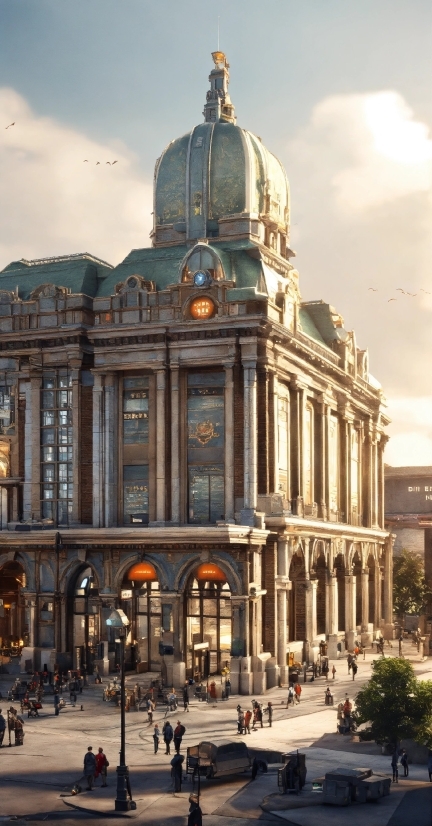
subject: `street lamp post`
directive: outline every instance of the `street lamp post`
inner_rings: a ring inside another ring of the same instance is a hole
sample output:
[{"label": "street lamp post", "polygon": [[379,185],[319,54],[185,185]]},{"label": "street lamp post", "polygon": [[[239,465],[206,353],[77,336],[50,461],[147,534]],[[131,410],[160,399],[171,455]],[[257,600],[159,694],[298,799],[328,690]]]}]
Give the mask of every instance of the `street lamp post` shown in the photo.
[{"label": "street lamp post", "polygon": [[120,698],[120,718],[121,732],[120,755],[119,765],[117,767],[117,787],[115,803],[115,811],[127,811],[135,807],[134,806],[131,795],[128,766],[126,765],[125,754],[125,658],[125,639],[129,622],[128,618],[121,609],[112,611],[106,622],[108,626],[115,629],[120,640],[121,675]]}]

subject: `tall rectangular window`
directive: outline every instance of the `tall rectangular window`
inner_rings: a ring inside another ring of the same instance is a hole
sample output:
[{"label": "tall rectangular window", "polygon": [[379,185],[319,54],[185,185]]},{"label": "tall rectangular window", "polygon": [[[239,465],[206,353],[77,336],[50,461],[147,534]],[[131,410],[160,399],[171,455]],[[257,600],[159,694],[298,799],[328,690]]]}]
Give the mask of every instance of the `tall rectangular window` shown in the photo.
[{"label": "tall rectangular window", "polygon": [[225,375],[221,373],[192,373],[188,374],[187,393],[187,437],[188,477],[188,507],[189,523],[196,524],[213,523],[224,518],[224,452],[225,436],[224,413],[224,397]]},{"label": "tall rectangular window", "polygon": [[149,476],[148,455],[149,431],[149,376],[132,376],[123,379],[123,398],[122,403],[123,433],[123,520],[125,525],[144,525],[149,523]]},{"label": "tall rectangular window", "polygon": [[72,379],[66,370],[60,370],[52,373],[45,374],[42,381],[41,400],[41,516],[59,525],[67,525],[71,517],[73,501],[73,454],[72,401]]},{"label": "tall rectangular window", "polygon": [[353,426],[351,429],[351,504],[352,512],[358,514],[358,502],[359,480],[359,432]]},{"label": "tall rectangular window", "polygon": [[336,416],[331,415],[329,423],[329,478],[330,510],[336,512],[339,507],[339,439],[338,420]]},{"label": "tall rectangular window", "polygon": [[0,433],[12,435],[14,432],[14,420],[15,422],[14,413],[15,413],[14,406],[14,396],[12,393],[12,388],[9,386],[0,386]]},{"label": "tall rectangular window", "polygon": [[279,492],[283,495],[285,499],[288,499],[288,438],[289,416],[289,402],[287,398],[283,397],[278,397],[278,476]]}]

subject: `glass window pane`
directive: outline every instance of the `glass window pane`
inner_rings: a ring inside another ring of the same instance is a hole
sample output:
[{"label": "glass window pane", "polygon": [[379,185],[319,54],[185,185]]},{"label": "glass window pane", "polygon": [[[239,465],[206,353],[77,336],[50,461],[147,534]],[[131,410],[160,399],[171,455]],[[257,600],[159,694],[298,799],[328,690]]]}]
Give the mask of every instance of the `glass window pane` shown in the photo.
[{"label": "glass window pane", "polygon": [[59,411],[58,416],[59,424],[62,425],[68,425],[72,424],[72,411],[68,409],[64,409]]},{"label": "glass window pane", "polygon": [[43,485],[43,498],[46,499],[53,499],[54,497],[54,485]]},{"label": "glass window pane", "polygon": [[42,477],[44,481],[49,482],[53,482],[55,479],[55,465],[51,464],[47,464],[42,466]]},{"label": "glass window pane", "polygon": [[191,615],[199,615],[200,611],[200,602],[199,598],[189,598],[188,605],[188,614]]},{"label": "glass window pane", "polygon": [[208,616],[212,616],[217,617],[217,599],[203,599],[203,615]]},{"label": "glass window pane", "polygon": [[42,504],[42,517],[45,519],[53,519],[53,503],[48,501],[43,501]]},{"label": "glass window pane", "polygon": [[211,522],[219,521],[224,519],[224,479],[222,475],[218,476],[212,475],[210,478],[210,518]]},{"label": "glass window pane", "polygon": [[217,649],[217,623],[216,618],[204,617],[203,620],[203,641],[208,641],[211,649]]},{"label": "glass window pane", "polygon": [[58,480],[61,482],[67,481],[68,477],[68,465],[63,463],[58,465]]},{"label": "glass window pane", "polygon": [[220,631],[220,649],[222,650],[231,651],[231,635],[232,637],[231,620],[229,619],[223,619],[221,618],[219,627]]},{"label": "glass window pane", "polygon": [[124,466],[123,471],[124,478],[123,483],[124,519],[125,524],[148,524],[149,500],[148,473],[148,465],[142,465],[140,466]]},{"label": "glass window pane", "polygon": [[42,450],[42,461],[45,462],[54,462],[56,457],[56,451],[55,447],[51,446],[47,446],[49,447],[43,447]]},{"label": "glass window pane", "polygon": [[42,417],[42,424],[43,426],[47,426],[54,425],[55,423],[55,414],[53,410],[51,411],[44,411]]},{"label": "glass window pane", "polygon": [[54,388],[55,386],[55,377],[53,376],[44,376],[42,385],[44,389],[47,388]]},{"label": "glass window pane", "polygon": [[43,445],[48,444],[55,444],[56,438],[56,432],[54,428],[46,428],[42,430],[42,443]]},{"label": "glass window pane", "polygon": [[59,457],[59,461],[63,461],[63,462],[72,460],[72,447],[59,447],[58,450]]},{"label": "glass window pane", "polygon": [[220,601],[220,614],[221,618],[224,617],[231,617],[231,601],[228,599],[221,598]]},{"label": "glass window pane", "polygon": [[49,408],[54,408],[55,406],[54,399],[55,401],[55,396],[54,391],[43,391],[42,394],[42,407],[46,409]]}]

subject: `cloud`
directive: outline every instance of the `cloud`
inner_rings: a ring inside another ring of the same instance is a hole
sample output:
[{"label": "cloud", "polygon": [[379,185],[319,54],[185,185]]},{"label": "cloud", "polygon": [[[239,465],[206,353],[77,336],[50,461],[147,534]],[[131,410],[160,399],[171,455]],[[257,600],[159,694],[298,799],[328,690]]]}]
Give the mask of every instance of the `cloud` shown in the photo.
[{"label": "cloud", "polygon": [[[417,120],[404,98],[395,91],[384,90],[373,93],[338,95],[325,98],[315,106],[308,121],[288,144],[283,158],[291,185],[293,231],[292,244],[297,251],[301,291],[305,299],[323,299],[333,304],[344,317],[347,329],[355,329],[358,345],[369,348],[371,369],[382,385],[385,394],[392,400],[389,411],[394,420],[390,430],[392,437],[387,450],[394,464],[413,463],[413,455],[420,463],[431,461],[432,430],[418,421],[432,400],[432,372],[430,368],[430,335],[432,296],[423,291],[432,292],[432,143],[427,125]],[[409,411],[408,421],[403,421],[402,405]],[[401,294],[398,288],[418,295],[414,297]]]},{"label": "cloud", "polygon": [[396,397],[388,399],[388,412],[392,422],[389,428],[390,439],[385,452],[385,461],[392,465],[432,465],[432,396],[414,396],[410,397]]},{"label": "cloud", "polygon": [[[0,269],[13,260],[87,251],[116,264],[133,248],[147,246],[151,222],[152,186],[139,171],[136,157],[121,142],[103,144],[51,118],[37,116],[18,92],[3,87],[0,91],[0,210],[2,217],[0,233]],[[116,159],[118,163],[111,167],[105,163]],[[14,121],[16,126],[4,128]]]}]

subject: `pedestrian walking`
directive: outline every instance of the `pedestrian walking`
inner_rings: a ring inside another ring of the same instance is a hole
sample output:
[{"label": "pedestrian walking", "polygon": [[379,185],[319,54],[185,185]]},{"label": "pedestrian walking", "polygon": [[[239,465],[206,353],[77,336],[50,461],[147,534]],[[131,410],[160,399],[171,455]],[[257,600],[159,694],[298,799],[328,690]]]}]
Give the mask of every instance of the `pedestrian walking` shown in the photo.
[{"label": "pedestrian walking", "polygon": [[184,725],[182,725],[180,721],[177,721],[176,729],[175,727],[174,732],[174,745],[176,753],[179,754],[182,740],[186,730]]},{"label": "pedestrian walking", "polygon": [[73,706],[76,704],[77,697],[76,690],[76,683],[75,679],[71,679],[69,683],[69,687],[70,701]]},{"label": "pedestrian walking", "polygon": [[350,652],[347,657],[348,674],[350,674],[351,669],[353,660],[353,656]]},{"label": "pedestrian walking", "polygon": [[160,735],[160,731],[158,725],[159,724],[155,724],[153,733],[154,747],[154,754],[157,754],[159,746]]},{"label": "pedestrian walking", "polygon": [[428,758],[428,763],[427,765],[429,777],[429,781],[432,782],[432,753],[430,750]]},{"label": "pedestrian walking", "polygon": [[102,747],[98,747],[98,753],[95,757],[96,765],[95,780],[100,774],[102,778],[102,787],[107,787],[107,770],[109,763],[106,756],[103,751]]},{"label": "pedestrian walking", "polygon": [[237,732],[240,736],[243,732],[244,728],[244,714],[240,706],[237,706],[237,722],[238,732]]},{"label": "pedestrian walking", "polygon": [[3,715],[2,714],[2,709],[0,709],[0,749],[2,746],[6,728],[6,721]]},{"label": "pedestrian walking", "polygon": [[355,659],[352,663],[351,670],[352,668],[352,679],[354,680],[358,670],[358,667],[356,662]]},{"label": "pedestrian walking", "polygon": [[336,669],[334,665],[332,667],[332,678],[334,681],[336,673]]},{"label": "pedestrian walking", "polygon": [[398,761],[399,757],[397,749],[394,750],[392,757],[391,764],[393,776],[393,782],[399,783],[398,782]]},{"label": "pedestrian walking", "polygon": [[184,756],[178,753],[171,759],[171,775],[173,779],[174,783],[174,794],[181,792],[182,780],[182,776],[183,772],[182,765],[184,760]]},{"label": "pedestrian walking", "polygon": [[288,689],[287,702],[287,709],[289,705],[294,703],[294,689],[292,684],[290,684]]},{"label": "pedestrian walking", "polygon": [[404,777],[408,777],[409,773],[408,764],[408,757],[407,753],[405,749],[402,749],[402,753],[400,758],[400,762],[404,770]]},{"label": "pedestrian walking", "polygon": [[165,754],[170,754],[170,745],[173,739],[173,733],[174,735],[173,729],[169,721],[165,721],[163,728],[163,738],[165,743],[166,749]]},{"label": "pedestrian walking", "polygon": [[273,709],[272,703],[269,701],[267,706],[266,711],[268,715],[269,725],[269,727],[272,727]]},{"label": "pedestrian walking", "polygon": [[262,708],[260,704],[255,705],[254,722],[254,727],[258,723],[262,729],[263,727],[263,715]]},{"label": "pedestrian walking", "polygon": [[153,722],[153,713],[155,709],[155,705],[151,698],[147,698],[147,707],[148,721],[151,725]]},{"label": "pedestrian walking", "polygon": [[251,720],[252,716],[252,711],[248,709],[245,713],[244,718],[244,729],[245,733],[250,734],[251,734],[250,727]]},{"label": "pedestrian walking", "polygon": [[60,706],[60,697],[58,691],[58,689],[54,689],[54,708],[55,716],[59,716]]},{"label": "pedestrian walking", "polygon": [[198,796],[193,794],[191,794],[189,798],[190,807],[189,811],[188,822],[187,826],[202,826],[202,811],[199,805]]},{"label": "pedestrian walking", "polygon": [[87,781],[87,790],[92,791],[93,787],[94,779],[96,771],[96,759],[93,753],[92,746],[89,746],[86,753],[84,757],[84,775]]},{"label": "pedestrian walking", "polygon": [[184,710],[185,712],[189,712],[189,697],[188,684],[187,681],[183,687],[183,702]]},{"label": "pedestrian walking", "polygon": [[296,697],[297,703],[298,704],[300,704],[300,700],[302,691],[301,686],[299,682],[296,682],[294,688],[294,692]]}]

